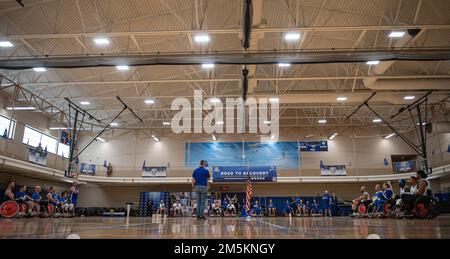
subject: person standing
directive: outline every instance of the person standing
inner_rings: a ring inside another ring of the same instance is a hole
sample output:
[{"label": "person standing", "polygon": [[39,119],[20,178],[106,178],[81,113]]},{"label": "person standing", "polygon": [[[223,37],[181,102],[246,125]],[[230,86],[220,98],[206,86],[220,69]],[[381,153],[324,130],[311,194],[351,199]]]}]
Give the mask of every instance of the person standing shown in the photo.
[{"label": "person standing", "polygon": [[330,216],[328,217],[332,217],[331,206],[331,199],[332,199],[327,190],[325,190],[325,194],[322,196],[322,200],[323,204],[324,212],[325,217]]},{"label": "person standing", "polygon": [[193,190],[196,194],[197,200],[197,219],[206,219],[204,215],[204,210],[207,197],[208,189],[207,187],[208,183],[208,179],[210,178],[210,174],[208,170],[204,167],[206,167],[206,162],[207,161],[204,160],[200,161],[200,167],[195,170],[194,171],[192,177],[192,186]]},{"label": "person standing", "polygon": [[152,217],[153,213],[153,200],[151,199],[150,198],[147,202],[146,206],[147,214],[150,217]]}]

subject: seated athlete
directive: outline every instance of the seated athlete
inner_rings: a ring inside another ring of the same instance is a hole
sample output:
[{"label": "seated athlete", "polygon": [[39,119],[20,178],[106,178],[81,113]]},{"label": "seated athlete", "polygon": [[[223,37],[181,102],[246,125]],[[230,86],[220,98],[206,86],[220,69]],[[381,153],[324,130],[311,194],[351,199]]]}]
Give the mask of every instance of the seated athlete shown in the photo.
[{"label": "seated athlete", "polygon": [[322,211],[319,204],[315,198],[314,197],[313,202],[311,206],[311,215],[322,215]]},{"label": "seated athlete", "polygon": [[392,188],[392,185],[390,181],[388,181],[383,184],[384,196],[384,198],[387,200],[391,200],[395,198],[395,196],[394,192]]},{"label": "seated athlete", "polygon": [[68,201],[68,192],[66,191],[64,191],[60,194],[62,195],[58,197],[59,204],[61,205],[62,212],[61,212],[63,216],[68,217],[66,216],[71,215],[68,213],[72,213],[73,209],[73,204],[70,204]]},{"label": "seated athlete", "polygon": [[[293,196],[290,202],[290,206],[293,214],[294,213],[295,213],[297,205],[297,199],[294,197]],[[295,214],[292,215],[295,216]]]},{"label": "seated athlete", "polygon": [[165,205],[164,200],[160,200],[159,206],[157,212],[157,214],[165,215],[166,213],[166,209]]},{"label": "seated athlete", "polygon": [[277,215],[276,207],[274,205],[272,199],[269,200],[268,208],[268,212],[267,212],[269,217],[276,217]]},{"label": "seated athlete", "polygon": [[215,200],[212,206],[211,211],[211,215],[218,216],[222,215],[222,210],[220,204],[220,200]]},{"label": "seated athlete", "polygon": [[24,185],[25,186],[22,186],[16,194],[16,198],[25,202],[28,202],[32,200],[30,196],[29,196],[27,192],[28,188],[28,187]]},{"label": "seated athlete", "polygon": [[253,216],[262,216],[261,209],[260,204],[259,206],[259,202],[260,201],[256,200],[253,207]]},{"label": "seated athlete", "polygon": [[380,185],[378,184],[376,184],[375,189],[375,193],[372,199],[373,211],[375,212],[379,212],[384,204],[387,200],[385,197]]},{"label": "seated athlete", "polygon": [[172,207],[173,209],[173,214],[174,218],[176,216],[181,216],[181,217],[183,216],[182,207],[180,201],[177,199],[174,203]]},{"label": "seated athlete", "polygon": [[191,216],[196,216],[197,205],[196,200],[192,200],[191,203],[192,204],[191,207]]},{"label": "seated athlete", "polygon": [[[234,197],[233,199],[228,199],[226,210],[228,215],[237,215],[237,209],[234,201],[235,201]],[[237,202],[237,197],[236,200]]]},{"label": "seated athlete", "polygon": [[401,210],[403,203],[402,204],[402,199],[403,199],[408,195],[410,195],[410,188],[411,187],[407,186],[407,181],[403,179],[401,179],[398,184],[400,189],[400,195],[396,197],[396,209],[397,211]]},{"label": "seated athlete", "polygon": [[61,213],[62,207],[61,209],[61,205],[59,205],[58,195],[56,193],[55,187],[50,187],[48,190],[47,197],[48,203],[53,205],[56,212]]},{"label": "seated athlete", "polygon": [[287,199],[285,205],[285,206],[283,210],[283,214],[284,216],[288,216],[293,215],[293,210],[289,201]]},{"label": "seated athlete", "polygon": [[15,200],[14,190],[15,188],[15,181],[13,180],[9,180],[11,181],[8,181],[7,187],[4,193],[4,201],[11,201]]},{"label": "seated athlete", "polygon": [[296,215],[298,216],[302,216],[306,214],[306,207],[304,203],[303,204],[303,200],[299,199],[297,204]]},{"label": "seated athlete", "polygon": [[42,192],[41,186],[35,186],[34,191],[31,197],[33,202],[32,205],[33,205],[34,213],[36,214],[40,214],[44,216],[47,216],[48,214],[48,207],[47,209],[48,202],[44,199],[43,199],[41,195],[41,190]]},{"label": "seated athlete", "polygon": [[360,196],[354,200],[353,199],[352,206],[352,211],[353,209],[354,213],[358,213],[358,208],[360,204],[364,204],[366,207],[367,208],[370,204],[372,202],[370,196],[370,194],[366,191],[366,187],[362,185],[361,190],[361,196]]},{"label": "seated athlete", "polygon": [[424,171],[420,170],[416,172],[416,178],[418,179],[418,183],[416,191],[413,194],[416,196],[432,196],[432,191],[430,182],[427,179],[428,176]]},{"label": "seated athlete", "polygon": [[310,216],[311,214],[312,206],[309,200],[307,200],[305,204],[305,207],[307,212],[307,216]]}]

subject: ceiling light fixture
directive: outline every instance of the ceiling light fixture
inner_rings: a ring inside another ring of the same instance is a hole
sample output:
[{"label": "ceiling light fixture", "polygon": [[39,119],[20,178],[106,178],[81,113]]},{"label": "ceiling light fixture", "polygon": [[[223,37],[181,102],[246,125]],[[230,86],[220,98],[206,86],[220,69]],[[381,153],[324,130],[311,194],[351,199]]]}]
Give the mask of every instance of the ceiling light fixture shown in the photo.
[{"label": "ceiling light fixture", "polygon": [[12,42],[8,41],[0,41],[0,47],[5,48],[9,48],[14,46]]}]

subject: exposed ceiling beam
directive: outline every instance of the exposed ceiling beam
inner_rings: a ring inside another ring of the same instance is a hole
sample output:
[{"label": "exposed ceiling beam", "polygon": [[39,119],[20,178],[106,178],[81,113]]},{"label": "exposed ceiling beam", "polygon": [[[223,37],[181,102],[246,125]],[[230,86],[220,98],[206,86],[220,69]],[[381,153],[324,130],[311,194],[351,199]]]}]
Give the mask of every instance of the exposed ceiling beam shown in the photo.
[{"label": "exposed ceiling beam", "polygon": [[[231,29],[180,30],[154,31],[135,31],[113,32],[85,33],[81,32],[77,33],[37,34],[11,35],[4,35],[4,38],[11,40],[30,39],[55,39],[81,37],[97,37],[100,35],[106,37],[128,37],[132,35],[139,36],[153,36],[162,35],[167,36],[172,35],[195,34],[205,33],[214,34],[237,34],[241,33],[241,28],[233,28]],[[307,32],[326,32],[349,31],[382,31],[397,30],[401,29],[405,30],[410,29],[445,30],[450,30],[450,24],[435,24],[423,25],[417,24],[419,25],[383,25],[353,26],[330,26],[308,27],[288,27],[266,28],[255,28],[251,31],[262,33],[279,33],[292,31]]]},{"label": "exposed ceiling beam", "polygon": [[[112,81],[76,81],[54,82],[22,82],[21,86],[46,86],[44,87],[79,85],[102,85],[125,84],[150,84],[148,83],[167,84],[192,83],[195,82],[199,83],[222,82],[240,82],[241,79],[230,78],[228,79],[212,78],[210,79],[177,79],[145,80],[126,80],[120,81],[116,80]],[[253,78],[254,80],[261,81],[307,81],[330,80],[362,80],[371,78],[384,79],[386,80],[391,79],[401,80],[402,79],[450,79],[450,75],[407,75],[389,76],[384,75],[380,76],[334,76],[290,77],[281,77]]]}]

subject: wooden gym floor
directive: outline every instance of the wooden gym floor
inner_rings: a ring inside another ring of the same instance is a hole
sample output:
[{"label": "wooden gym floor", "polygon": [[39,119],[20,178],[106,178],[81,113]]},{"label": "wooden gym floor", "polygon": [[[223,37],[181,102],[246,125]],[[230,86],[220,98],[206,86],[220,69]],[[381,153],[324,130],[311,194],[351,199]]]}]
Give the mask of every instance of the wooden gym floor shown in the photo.
[{"label": "wooden gym floor", "polygon": [[190,218],[173,218],[161,219],[161,217],[145,218],[130,218],[130,222],[127,226],[124,218],[105,218],[85,217],[69,219],[0,219],[0,239],[18,239],[22,238],[43,239],[65,238],[70,234],[78,234],[81,238],[98,239],[107,239],[111,238],[120,239],[155,239],[159,238],[168,239],[243,239],[316,239],[327,238],[340,239],[344,238],[355,239],[365,238],[370,234],[378,234],[382,239],[403,238],[409,239],[424,238],[429,239],[450,238],[450,215],[443,215],[434,220],[415,220],[375,219],[354,219],[347,217],[325,218],[269,218],[256,218],[248,221],[241,218],[210,218],[205,221],[200,221]]}]

